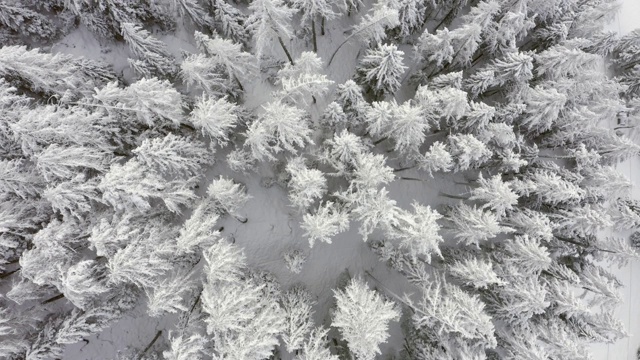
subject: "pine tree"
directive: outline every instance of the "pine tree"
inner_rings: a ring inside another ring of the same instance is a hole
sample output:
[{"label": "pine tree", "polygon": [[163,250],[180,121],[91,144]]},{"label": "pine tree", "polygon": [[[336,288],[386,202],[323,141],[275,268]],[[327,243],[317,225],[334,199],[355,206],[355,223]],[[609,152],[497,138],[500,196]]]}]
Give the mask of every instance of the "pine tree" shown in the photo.
[{"label": "pine tree", "polygon": [[237,105],[230,102],[225,98],[215,99],[203,95],[196,104],[190,115],[190,120],[198,130],[199,128],[203,135],[215,140],[222,146],[226,146],[230,140],[231,130],[238,124],[238,113],[239,109]]},{"label": "pine tree", "polygon": [[246,133],[247,139],[245,143],[250,148],[252,156],[257,160],[269,159],[270,160],[276,160],[274,155],[282,151],[287,151],[295,154],[298,152],[296,148],[304,148],[306,144],[312,143],[311,136],[311,130],[305,118],[305,111],[295,107],[279,102],[271,102],[264,106],[264,112],[257,120],[250,124]]},{"label": "pine tree", "polygon": [[348,214],[340,210],[335,203],[328,201],[318,207],[314,214],[303,214],[303,221],[300,227],[305,231],[304,236],[308,238],[310,248],[314,247],[315,241],[325,242],[330,244],[332,241],[332,237],[347,230],[349,226],[349,219]]},{"label": "pine tree", "polygon": [[496,236],[501,233],[508,233],[514,230],[500,225],[496,216],[492,213],[484,211],[480,209],[463,204],[460,204],[452,208],[447,217],[453,224],[452,230],[456,239],[461,242],[467,245],[475,245],[479,247],[479,242],[488,240]]},{"label": "pine tree", "polygon": [[310,333],[307,341],[303,343],[300,353],[293,360],[339,360],[338,356],[332,355],[328,348],[328,330],[321,327],[313,329]]},{"label": "pine tree", "polygon": [[389,338],[388,325],[390,321],[397,321],[401,315],[395,303],[385,300],[375,292],[369,289],[367,284],[360,279],[353,279],[344,290],[334,291],[337,308],[332,321],[332,326],[338,328],[344,339],[348,342],[349,348],[357,360],[372,360],[380,353],[379,345]]},{"label": "pine tree", "polygon": [[276,98],[286,103],[291,103],[300,107],[307,107],[309,99],[313,99],[314,102],[329,91],[329,86],[333,84],[333,81],[329,80],[327,75],[321,74],[322,61],[315,53],[309,52],[304,52],[296,60],[295,65],[287,64],[278,73],[278,82],[283,88],[276,93]]},{"label": "pine tree", "polygon": [[247,20],[248,30],[253,33],[255,43],[256,57],[260,59],[273,47],[272,42],[277,40],[285,53],[290,63],[295,64],[292,57],[285,45],[284,39],[290,39],[293,33],[291,18],[296,11],[290,8],[281,0],[259,0],[251,3],[249,7],[251,14]]},{"label": "pine tree", "polygon": [[132,151],[136,158],[139,162],[160,173],[180,177],[185,175],[192,176],[196,176],[202,166],[211,163],[211,159],[209,158],[204,144],[194,139],[176,136],[172,134],[169,134],[163,138],[145,139],[140,146]]},{"label": "pine tree", "polygon": [[223,70],[228,78],[238,83],[241,90],[245,88],[241,85],[241,80],[249,81],[258,74],[257,59],[251,54],[242,50],[241,44],[223,38],[215,33],[213,38],[197,31],[194,35],[198,49],[211,59],[212,67],[217,67]]},{"label": "pine tree", "polygon": [[446,145],[438,141],[436,141],[431,145],[429,149],[419,161],[419,167],[427,172],[431,176],[433,177],[433,172],[441,171],[446,172],[450,171],[453,167],[453,159],[451,155],[446,149]]},{"label": "pine tree", "polygon": [[440,226],[436,222],[443,217],[437,211],[433,210],[428,206],[423,206],[415,202],[412,205],[414,212],[400,211],[397,217],[398,225],[392,227],[390,233],[391,237],[400,240],[400,248],[406,248],[410,257],[415,260],[419,258],[425,259],[430,264],[432,255],[442,256],[438,245],[445,240],[439,235]]},{"label": "pine tree", "polygon": [[329,60],[327,66],[331,64],[338,51],[346,44],[353,39],[356,39],[363,43],[370,45],[379,43],[386,38],[386,30],[395,27],[399,25],[399,14],[397,9],[392,9],[384,5],[382,6],[376,6],[370,14],[365,15],[359,23],[353,28],[351,33],[336,49]]},{"label": "pine tree", "polygon": [[168,180],[151,168],[144,165],[134,158],[122,165],[113,163],[97,188],[103,192],[103,200],[116,209],[125,209],[145,212],[151,208],[150,199],[162,200],[168,210],[176,213],[181,213],[181,207],[190,203],[196,197],[191,188],[193,181],[189,182],[182,179]]},{"label": "pine tree", "polygon": [[87,59],[75,58],[69,55],[57,54],[53,55],[42,52],[38,49],[27,50],[26,46],[4,46],[0,51],[0,76],[10,76],[28,88],[37,93],[42,93],[47,96],[54,95],[61,99],[67,99],[81,95],[89,95],[95,86],[100,86],[114,79],[113,73],[104,65]]},{"label": "pine tree", "polygon": [[[124,39],[126,41],[134,55],[136,55],[146,65],[152,68],[154,72],[166,77],[173,75],[177,70],[175,63],[166,46],[163,42],[151,36],[149,32],[145,30],[140,26],[133,23],[126,22],[121,24],[121,32]],[[144,73],[141,75],[150,75]]]},{"label": "pine tree", "polygon": [[288,352],[292,353],[302,348],[306,337],[311,333],[313,325],[313,312],[312,308],[315,304],[309,292],[300,287],[294,287],[283,294],[280,301],[285,314],[285,324],[282,336],[283,341]]},{"label": "pine tree", "polygon": [[237,42],[245,44],[249,41],[249,32],[246,25],[248,19],[238,8],[223,0],[209,0],[210,6],[213,7],[213,11],[214,23],[223,35],[232,39]]},{"label": "pine tree", "polygon": [[508,183],[503,182],[500,175],[495,175],[489,179],[484,179],[482,173],[480,173],[477,182],[479,187],[472,189],[469,200],[479,200],[485,203],[483,209],[489,208],[494,211],[499,219],[505,216],[507,212],[514,209],[514,207],[518,202],[518,195],[513,192]]},{"label": "pine tree", "polygon": [[221,176],[212,182],[207,189],[207,193],[210,198],[214,202],[214,206],[220,214],[228,214],[243,223],[248,220],[238,215],[238,210],[245,205],[251,196],[247,194],[244,186],[236,183],[232,180]]},{"label": "pine tree", "polygon": [[188,88],[194,88],[203,90],[206,94],[214,96],[223,96],[228,93],[234,92],[230,83],[225,79],[221,75],[214,61],[203,54],[188,55],[180,65],[180,77]]},{"label": "pine tree", "polygon": [[203,360],[206,353],[206,346],[207,340],[204,336],[197,334],[175,334],[171,332],[169,333],[170,345],[170,349],[163,352],[163,356],[165,360]]},{"label": "pine tree", "polygon": [[288,183],[289,190],[289,199],[294,206],[300,209],[308,209],[317,199],[321,199],[327,190],[326,180],[322,172],[316,169],[309,169],[304,162],[304,158],[296,158],[289,161],[286,167],[286,171],[290,175],[290,179]]},{"label": "pine tree", "polygon": [[460,281],[463,285],[475,288],[476,289],[484,289],[494,285],[503,285],[506,283],[501,279],[499,278],[493,269],[491,262],[488,262],[481,259],[470,257],[466,257],[460,260],[457,260],[447,268],[449,274]]},{"label": "pine tree", "polygon": [[141,79],[125,88],[120,88],[116,82],[112,82],[97,90],[93,97],[97,102],[94,106],[103,107],[108,114],[115,116],[120,114],[124,117],[137,119],[138,124],[142,124],[152,128],[168,126],[178,127],[184,121],[183,108],[184,104],[181,96],[169,81],[153,78],[149,79]]},{"label": "pine tree", "polygon": [[448,152],[449,152],[454,161],[453,171],[462,171],[478,167],[487,161],[492,154],[490,150],[486,148],[485,144],[481,142],[472,135],[468,135],[453,135],[449,136]]},{"label": "pine tree", "polygon": [[179,271],[166,278],[158,281],[145,289],[148,300],[147,305],[147,311],[150,316],[157,317],[170,313],[176,313],[188,311],[189,307],[185,300],[185,297],[192,294],[195,290],[196,284],[192,278],[192,274],[184,271]]},{"label": "pine tree", "polygon": [[403,65],[403,60],[404,52],[398,50],[395,45],[391,45],[379,44],[376,50],[369,50],[361,61],[358,70],[358,75],[372,90],[376,98],[381,98],[387,94],[392,95],[397,91],[401,84],[400,79],[407,67]]},{"label": "pine tree", "polygon": [[188,17],[196,26],[200,27],[207,28],[213,25],[213,20],[196,0],[171,0],[170,5],[173,11],[177,12],[179,16],[183,18]]}]

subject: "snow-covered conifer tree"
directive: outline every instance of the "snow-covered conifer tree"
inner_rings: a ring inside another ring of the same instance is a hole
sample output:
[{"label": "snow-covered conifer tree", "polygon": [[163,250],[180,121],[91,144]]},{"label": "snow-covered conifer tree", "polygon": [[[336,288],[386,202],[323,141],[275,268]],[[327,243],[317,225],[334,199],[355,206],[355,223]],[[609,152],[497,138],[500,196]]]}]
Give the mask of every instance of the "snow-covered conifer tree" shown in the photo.
[{"label": "snow-covered conifer tree", "polygon": [[232,93],[231,85],[221,76],[215,62],[204,54],[188,55],[180,65],[180,70],[179,75],[187,87],[192,88],[200,89],[209,95],[222,96],[227,93]]},{"label": "snow-covered conifer tree", "polygon": [[406,248],[410,256],[414,259],[423,258],[429,263],[433,254],[442,257],[439,247],[439,243],[444,242],[443,238],[439,234],[440,227],[437,221],[443,217],[437,211],[433,210],[428,206],[424,206],[414,202],[412,205],[414,213],[406,211],[400,211],[397,217],[398,225],[391,228],[390,234],[399,240],[401,248]]},{"label": "snow-covered conifer tree", "polygon": [[501,233],[508,233],[514,230],[508,227],[501,226],[495,214],[484,211],[481,209],[463,204],[453,207],[451,211],[447,214],[447,219],[454,223],[451,229],[454,233],[454,235],[458,241],[468,245],[474,245],[479,246],[480,241],[485,241],[494,237]]},{"label": "snow-covered conifer tree", "polygon": [[477,182],[479,187],[472,189],[469,200],[478,200],[485,203],[482,208],[489,208],[494,211],[499,219],[505,216],[508,211],[513,210],[518,201],[518,195],[509,187],[509,183],[503,182],[500,175],[495,175],[489,179],[485,179],[480,172]]},{"label": "snow-covered conifer tree", "polygon": [[169,336],[170,344],[169,349],[164,351],[163,356],[165,360],[203,360],[206,353],[205,348],[206,348],[207,340],[204,336],[197,334],[175,334],[170,331]]},{"label": "snow-covered conifer tree", "polygon": [[397,49],[395,45],[378,44],[377,49],[368,50],[361,61],[357,71],[360,79],[370,87],[376,98],[381,98],[384,94],[392,95],[397,91],[400,86],[400,79],[407,67],[403,65],[403,60],[404,52]]},{"label": "snow-covered conifer tree", "polygon": [[322,60],[314,52],[304,52],[295,60],[295,65],[287,64],[278,73],[278,81],[282,88],[276,95],[278,99],[288,103],[292,103],[298,106],[303,107],[307,106],[310,99],[315,100],[329,91],[329,86],[334,83],[326,75],[321,73],[322,65]]},{"label": "snow-covered conifer tree", "polygon": [[177,12],[180,17],[184,18],[188,17],[196,26],[201,27],[209,27],[213,24],[213,20],[196,0],[171,0],[170,5],[173,11]]},{"label": "snow-covered conifer tree", "polygon": [[192,278],[192,274],[183,271],[179,271],[166,278],[156,282],[145,290],[148,299],[147,306],[147,311],[150,316],[155,317],[161,316],[168,313],[177,313],[189,310],[188,304],[184,299],[193,293],[196,287],[196,283]]},{"label": "snow-covered conifer tree", "polygon": [[359,41],[368,45],[379,43],[386,38],[386,30],[393,28],[399,25],[399,13],[397,9],[392,9],[385,5],[381,6],[377,6],[372,9],[371,13],[364,16],[359,23],[354,26],[351,33],[336,49],[328,61],[328,65],[330,65],[340,48],[353,39],[358,39]]},{"label": "snow-covered conifer tree", "polygon": [[328,347],[328,330],[321,327],[313,329],[310,333],[307,340],[303,344],[298,355],[293,360],[339,360],[339,356],[332,355]]},{"label": "snow-covered conifer tree", "polygon": [[257,60],[253,54],[243,51],[241,44],[223,38],[216,34],[211,37],[197,31],[194,35],[197,47],[206,55],[211,59],[212,65],[222,69],[228,78],[238,83],[242,91],[244,89],[240,81],[251,81],[253,76],[257,75],[258,71]]},{"label": "snow-covered conifer tree", "polygon": [[193,110],[190,115],[190,120],[198,130],[199,128],[203,135],[215,140],[222,146],[227,145],[230,139],[231,130],[238,124],[238,106],[230,102],[225,98],[220,98],[216,100],[207,96],[203,96],[197,101]]},{"label": "snow-covered conifer tree", "polygon": [[321,198],[326,193],[327,189],[326,179],[321,171],[316,169],[311,169],[306,166],[304,159],[299,157],[289,161],[286,167],[286,171],[291,177],[288,184],[290,189],[289,198],[292,204],[300,209],[308,209],[316,200]]},{"label": "snow-covered conifer tree", "polygon": [[311,130],[305,117],[305,111],[296,107],[285,104],[281,102],[270,102],[264,106],[264,113],[255,121],[250,125],[246,133],[247,139],[245,143],[250,149],[253,157],[258,160],[268,159],[275,160],[274,155],[282,151],[287,151],[293,153],[297,153],[297,148],[304,148],[306,144],[312,143],[311,136]]},{"label": "snow-covered conifer tree", "polygon": [[492,154],[490,150],[486,148],[485,144],[478,140],[477,138],[470,134],[464,134],[460,135],[453,135],[449,136],[448,152],[454,160],[454,171],[462,171],[480,166],[490,158]]},{"label": "snow-covered conifer tree", "polygon": [[300,227],[305,231],[304,236],[309,239],[309,245],[312,249],[316,241],[331,243],[332,237],[347,230],[349,226],[349,218],[347,213],[339,209],[335,203],[328,201],[317,208],[314,214],[307,214],[303,215],[303,221]]},{"label": "snow-covered conifer tree", "polygon": [[438,141],[432,144],[429,149],[419,161],[419,167],[427,172],[431,176],[433,177],[433,173],[438,171],[449,172],[453,167],[453,159],[451,155],[447,150],[446,145]]},{"label": "snow-covered conifer tree", "polygon": [[559,114],[567,101],[567,97],[555,89],[547,89],[539,85],[529,91],[526,101],[527,107],[525,112],[519,120],[519,123],[532,133],[541,133],[551,129]]},{"label": "snow-covered conifer tree", "polygon": [[207,189],[208,196],[214,201],[214,207],[222,214],[229,214],[241,222],[245,222],[248,220],[242,217],[236,212],[252,197],[247,194],[244,186],[222,176],[219,177],[212,182]]},{"label": "snow-covered conifer tree", "polygon": [[291,18],[296,11],[288,6],[281,0],[258,0],[251,3],[249,7],[251,14],[247,20],[248,30],[253,33],[257,58],[259,59],[275,46],[271,42],[277,40],[285,53],[290,63],[293,65],[294,61],[283,40],[289,40],[293,33]]},{"label": "snow-covered conifer tree", "polygon": [[181,206],[188,204],[196,197],[191,187],[193,183],[182,179],[168,180],[164,178],[158,173],[135,159],[131,159],[123,165],[113,163],[97,188],[103,192],[103,200],[116,209],[136,209],[143,212],[151,208],[150,199],[162,200],[167,208],[171,211],[177,213],[181,212]]},{"label": "snow-covered conifer tree", "polygon": [[177,127],[184,121],[183,108],[184,104],[181,96],[168,80],[163,81],[156,78],[146,79],[139,80],[125,88],[120,88],[116,82],[111,82],[101,89],[97,89],[93,97],[97,102],[96,106],[104,106],[105,111],[112,116],[116,116],[120,114],[124,117],[137,119],[139,123],[152,127],[172,126]]},{"label": "snow-covered conifer tree", "polygon": [[311,298],[311,294],[303,288],[295,286],[289,290],[282,294],[280,301],[285,314],[285,325],[282,337],[283,341],[288,352],[292,353],[302,348],[305,339],[312,330],[313,324],[313,308],[315,301]]},{"label": "snow-covered conifer tree", "polygon": [[172,134],[169,134],[163,138],[148,139],[144,140],[140,146],[132,151],[136,156],[136,159],[150,168],[154,169],[160,173],[176,175],[181,178],[185,173],[189,176],[195,176],[201,167],[211,162],[204,144],[194,139],[176,136]]},{"label": "snow-covered conifer tree", "polygon": [[[129,46],[132,52],[138,57],[143,64],[140,70],[146,66],[151,68],[159,74],[166,77],[175,73],[177,69],[173,58],[169,53],[165,43],[151,36],[149,32],[145,30],[139,25],[132,23],[121,23],[121,30],[122,36]],[[147,77],[152,75],[142,71],[141,75]]]},{"label": "snow-covered conifer tree", "polygon": [[247,43],[249,39],[249,32],[246,26],[247,18],[245,14],[239,9],[228,2],[223,0],[209,0],[210,6],[213,7],[213,12],[214,24],[223,35],[232,39],[237,42],[243,43]]},{"label": "snow-covered conifer tree", "polygon": [[198,247],[209,245],[213,242],[218,240],[220,233],[214,227],[220,216],[215,212],[215,208],[205,199],[200,202],[193,210],[191,215],[182,225],[179,235],[176,240],[176,249],[178,254],[191,253],[197,250]]},{"label": "snow-covered conifer tree", "polygon": [[380,352],[379,345],[389,338],[388,325],[390,321],[397,321],[401,315],[395,303],[385,300],[374,291],[370,290],[367,284],[360,279],[353,279],[344,290],[334,291],[337,307],[331,326],[338,328],[343,337],[347,341],[349,348],[358,360],[373,360]]},{"label": "snow-covered conifer tree", "polygon": [[559,209],[557,213],[552,216],[556,219],[556,224],[557,228],[570,234],[574,233],[581,236],[594,235],[600,230],[604,229],[613,225],[611,218],[601,207],[588,204],[581,207],[577,207],[567,210],[563,209]]},{"label": "snow-covered conifer tree", "polygon": [[494,271],[491,262],[488,262],[481,259],[470,257],[466,257],[460,260],[457,260],[447,268],[450,275],[462,282],[465,286],[469,286],[478,289],[482,289],[492,285],[505,285],[504,281],[500,279]]}]

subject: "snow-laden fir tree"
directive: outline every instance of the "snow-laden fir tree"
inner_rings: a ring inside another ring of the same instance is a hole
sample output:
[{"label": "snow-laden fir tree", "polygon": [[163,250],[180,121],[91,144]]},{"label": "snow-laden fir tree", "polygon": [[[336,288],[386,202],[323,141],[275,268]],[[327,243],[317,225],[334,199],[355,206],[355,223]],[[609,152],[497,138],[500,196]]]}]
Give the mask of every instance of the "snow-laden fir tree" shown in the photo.
[{"label": "snow-laden fir tree", "polygon": [[384,299],[374,291],[370,290],[367,284],[361,279],[351,279],[347,287],[343,290],[334,291],[336,302],[336,310],[333,317],[332,326],[338,328],[343,337],[347,342],[350,350],[358,360],[373,360],[380,352],[379,345],[387,340],[389,336],[388,330],[389,322],[398,320],[401,314],[396,304]]},{"label": "snow-laden fir tree", "polygon": [[412,259],[423,259],[429,264],[433,255],[442,257],[439,247],[440,243],[444,241],[439,234],[440,227],[437,221],[443,217],[437,211],[433,210],[428,206],[424,206],[417,203],[412,203],[413,213],[406,211],[400,211],[397,217],[398,225],[391,228],[389,234],[400,241],[400,247],[405,248]]},{"label": "snow-laden fir tree", "polygon": [[472,189],[469,200],[478,200],[484,203],[483,208],[488,208],[494,211],[499,219],[505,216],[507,212],[514,209],[518,202],[518,195],[509,187],[509,183],[503,182],[500,175],[495,175],[488,179],[485,180],[481,172],[476,182],[479,186]]},{"label": "snow-laden fir tree", "polygon": [[168,51],[166,44],[152,36],[149,32],[138,25],[133,23],[121,23],[121,30],[122,36],[129,46],[131,50],[139,59],[134,60],[130,59],[129,63],[138,74],[144,77],[149,77],[156,73],[162,76],[166,77],[175,73],[177,69],[174,60]]},{"label": "snow-laden fir tree", "polygon": [[401,85],[400,81],[402,75],[407,68],[403,63],[404,52],[397,49],[396,45],[379,44],[377,48],[368,51],[360,62],[357,70],[360,81],[368,87],[372,93],[374,97],[379,99],[386,95],[393,95]]},{"label": "snow-laden fir tree", "polygon": [[512,232],[514,230],[508,227],[501,226],[496,215],[475,206],[472,207],[465,204],[459,204],[451,209],[446,218],[451,221],[453,225],[451,229],[454,233],[459,242],[469,245],[474,245],[479,246],[480,241],[485,241],[495,237],[499,234]]},{"label": "snow-laden fir tree", "polygon": [[311,333],[313,325],[313,311],[312,309],[316,302],[312,299],[312,295],[308,291],[299,286],[295,286],[282,294],[280,301],[285,314],[285,324],[282,339],[288,352],[293,353],[302,348],[306,337]]},{"label": "snow-laden fir tree", "polygon": [[289,189],[289,198],[293,206],[302,209],[307,209],[312,205],[326,193],[327,189],[326,179],[321,171],[316,169],[311,169],[307,167],[303,158],[300,157],[289,160],[285,169],[290,176],[288,184]]},{"label": "snow-laden fir tree", "polygon": [[194,126],[201,131],[203,135],[215,141],[222,146],[226,146],[230,140],[230,136],[233,128],[237,126],[238,120],[238,107],[236,104],[229,102],[227,98],[214,99],[203,95],[196,103],[194,108],[190,115],[189,119]]},{"label": "snow-laden fir tree", "polygon": [[299,148],[304,148],[306,144],[312,143],[311,132],[305,111],[296,107],[285,104],[279,101],[274,101],[263,106],[264,111],[257,120],[250,124],[246,134],[246,138],[245,145],[249,147],[251,155],[257,160],[276,160],[275,155],[283,151],[287,151],[296,154]]},{"label": "snow-laden fir tree", "polygon": [[207,193],[214,204],[214,208],[221,214],[228,214],[243,223],[248,220],[238,214],[238,210],[245,205],[251,196],[247,194],[245,187],[241,184],[236,183],[231,179],[221,176],[217,179],[213,180],[207,189]]},{"label": "snow-laden fir tree", "polygon": [[241,82],[246,81],[251,81],[253,76],[257,75],[258,71],[257,63],[257,59],[250,53],[243,51],[241,44],[232,41],[215,34],[211,37],[197,31],[194,34],[198,49],[208,57],[211,61],[211,65],[225,73],[228,78],[236,82],[242,91],[244,88]]},{"label": "snow-laden fir tree", "polygon": [[281,0],[259,0],[251,3],[249,7],[251,14],[247,20],[247,29],[253,33],[253,37],[255,44],[256,57],[260,59],[265,55],[269,55],[269,52],[276,46],[272,43],[277,40],[290,63],[294,64],[293,59],[284,41],[289,39],[293,36],[292,17],[296,11],[290,7]]},{"label": "snow-laden fir tree", "polygon": [[318,207],[314,213],[310,214],[304,214],[302,221],[301,228],[305,231],[304,236],[309,239],[309,245],[312,249],[316,241],[331,243],[334,236],[347,230],[349,226],[349,218],[347,213],[339,208],[334,202],[328,201]]}]

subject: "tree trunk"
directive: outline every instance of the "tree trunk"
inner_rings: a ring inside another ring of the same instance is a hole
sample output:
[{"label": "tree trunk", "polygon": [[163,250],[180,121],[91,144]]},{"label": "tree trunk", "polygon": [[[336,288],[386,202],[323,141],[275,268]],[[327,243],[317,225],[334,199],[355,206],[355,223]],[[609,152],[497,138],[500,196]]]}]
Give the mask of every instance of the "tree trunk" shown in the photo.
[{"label": "tree trunk", "polygon": [[388,139],[388,137],[384,136],[386,137],[384,137],[373,142],[374,147],[375,146]]},{"label": "tree trunk", "polygon": [[149,350],[162,334],[162,330],[159,330],[156,334],[154,338],[152,340],[140,354],[139,353],[138,359],[142,359],[145,353]]},{"label": "tree trunk", "polygon": [[316,54],[318,52],[317,45],[317,41],[315,25],[315,21],[313,18],[311,21],[312,39],[313,46],[313,50]]},{"label": "tree trunk", "polygon": [[288,59],[291,64],[291,65],[295,65],[295,64],[291,56],[282,39],[279,35],[278,37],[278,40]]},{"label": "tree trunk", "polygon": [[393,168],[393,172],[399,172],[415,168],[418,165],[414,165],[410,166],[400,168],[394,169]]},{"label": "tree trunk", "polygon": [[453,195],[449,194],[439,191],[439,193],[438,195],[443,197],[460,200],[468,200],[468,197],[461,196],[457,195]]},{"label": "tree trunk", "polygon": [[62,294],[59,294],[46,300],[41,303],[42,305],[53,302],[60,299],[64,298],[64,294],[60,293]]},{"label": "tree trunk", "polygon": [[321,35],[324,36],[325,34],[325,17],[322,17],[321,22]]}]

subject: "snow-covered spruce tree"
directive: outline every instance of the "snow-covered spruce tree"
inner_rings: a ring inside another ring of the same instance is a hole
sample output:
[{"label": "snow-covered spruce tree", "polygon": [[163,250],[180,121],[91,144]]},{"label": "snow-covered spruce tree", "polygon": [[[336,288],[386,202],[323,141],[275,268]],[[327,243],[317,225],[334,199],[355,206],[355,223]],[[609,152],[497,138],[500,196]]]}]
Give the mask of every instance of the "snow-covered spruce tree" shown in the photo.
[{"label": "snow-covered spruce tree", "polygon": [[73,57],[69,55],[43,53],[37,48],[29,50],[24,46],[5,46],[0,49],[0,75],[11,80],[15,85],[24,86],[37,94],[48,96],[53,95],[63,100],[73,100],[82,95],[87,95],[97,86],[101,86],[115,78],[114,74],[106,65],[86,59]]},{"label": "snow-covered spruce tree", "polygon": [[311,134],[311,130],[309,126],[307,116],[304,110],[298,108],[279,101],[274,101],[263,106],[264,111],[257,120],[250,124],[248,129],[245,134],[246,138],[245,144],[249,149],[252,157],[258,160],[276,160],[275,155],[283,151],[287,151],[294,154],[298,152],[297,148],[304,148],[307,144],[312,143]]},{"label": "snow-covered spruce tree", "polygon": [[211,37],[197,31],[194,34],[196,45],[201,52],[211,59],[211,65],[220,69],[227,77],[238,84],[240,90],[244,90],[242,83],[244,81],[252,81],[254,76],[256,76],[258,72],[257,60],[253,54],[243,51],[241,44],[223,38],[219,35],[214,33]]},{"label": "snow-covered spruce tree", "polygon": [[130,66],[142,77],[150,77],[156,74],[165,77],[172,76],[177,70],[174,59],[169,53],[166,45],[161,41],[155,38],[146,30],[135,23],[121,23],[121,32],[125,41],[129,46],[134,55],[139,59],[129,59]]},{"label": "snow-covered spruce tree", "polygon": [[293,7],[301,11],[302,15],[300,21],[300,25],[304,28],[310,26],[311,28],[313,51],[317,53],[318,51],[316,22],[319,21],[321,25],[321,35],[324,35],[325,31],[324,25],[326,21],[330,21],[339,17],[339,13],[335,11],[332,2],[325,0],[293,0],[292,3]]},{"label": "snow-covered spruce tree", "polygon": [[336,302],[336,310],[333,317],[332,326],[338,328],[343,337],[348,343],[349,349],[357,360],[373,360],[380,352],[379,345],[388,339],[388,325],[390,321],[397,321],[400,316],[400,312],[395,304],[384,299],[374,291],[370,290],[367,284],[361,279],[353,279],[344,290],[334,291]]},{"label": "snow-covered spruce tree", "polygon": [[247,29],[253,33],[253,37],[255,44],[256,56],[259,60],[265,55],[269,55],[274,47],[273,42],[277,40],[290,63],[293,65],[294,61],[284,41],[288,40],[292,37],[293,31],[291,20],[292,16],[296,11],[290,7],[281,0],[258,0],[251,3],[249,7],[251,14],[247,20]]},{"label": "snow-covered spruce tree", "polygon": [[387,95],[392,95],[397,91],[400,86],[400,80],[407,67],[403,65],[403,60],[404,52],[401,51],[394,45],[379,44],[377,48],[368,51],[360,62],[357,72],[358,72],[357,79],[367,87],[371,93],[373,98],[380,99]]},{"label": "snow-covered spruce tree", "polygon": [[340,209],[336,203],[329,201],[318,207],[314,213],[310,214],[305,214],[302,221],[301,228],[305,231],[304,236],[309,239],[309,245],[312,249],[316,241],[331,243],[332,237],[347,230],[349,226],[349,219],[348,215],[345,211]]},{"label": "snow-covered spruce tree", "polygon": [[212,26],[214,22],[213,20],[202,6],[195,0],[171,0],[169,3],[172,10],[178,14],[183,19],[187,18],[194,24],[199,27],[204,28],[208,28]]},{"label": "snow-covered spruce tree", "polygon": [[221,176],[217,179],[213,180],[207,189],[207,193],[214,204],[213,205],[217,212],[223,215],[227,214],[233,217],[243,223],[247,222],[247,218],[239,215],[238,210],[252,197],[247,194],[244,186],[235,182],[231,179]]},{"label": "snow-covered spruce tree", "polygon": [[286,167],[286,170],[290,177],[288,184],[289,189],[289,198],[293,206],[303,210],[309,208],[317,199],[321,199],[326,192],[326,180],[322,172],[316,169],[311,169],[307,167],[303,158],[294,158],[289,161]]},{"label": "snow-covered spruce tree", "polygon": [[386,38],[386,30],[395,27],[399,25],[399,13],[397,9],[390,8],[385,5],[380,6],[375,6],[371,13],[364,16],[359,23],[354,26],[350,34],[336,49],[330,58],[327,67],[331,64],[338,51],[346,44],[355,39],[368,45],[379,43]]}]

